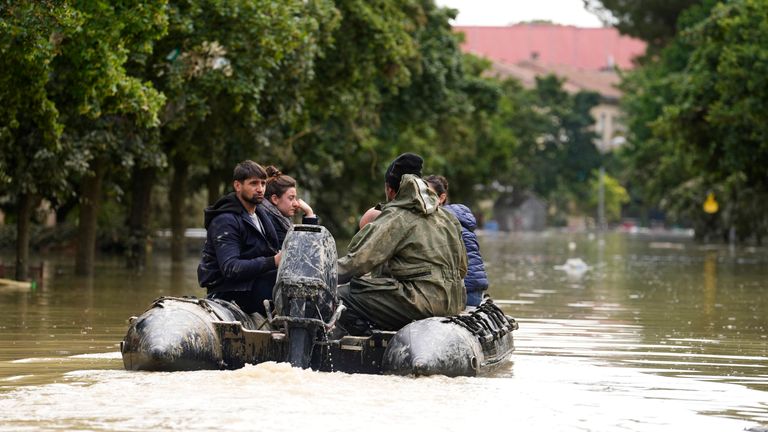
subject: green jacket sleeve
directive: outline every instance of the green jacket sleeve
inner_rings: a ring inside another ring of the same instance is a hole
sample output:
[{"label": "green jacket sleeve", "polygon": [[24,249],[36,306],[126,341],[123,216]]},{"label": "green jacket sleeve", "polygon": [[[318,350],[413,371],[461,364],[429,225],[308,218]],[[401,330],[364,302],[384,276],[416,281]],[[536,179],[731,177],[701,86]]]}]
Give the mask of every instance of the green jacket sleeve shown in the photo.
[{"label": "green jacket sleeve", "polygon": [[352,238],[347,254],[338,260],[338,280],[340,284],[346,283],[353,277],[362,276],[388,260],[396,253],[401,242],[408,234],[408,229],[400,222],[400,218],[395,215],[388,215],[382,214],[375,220],[367,225]]}]

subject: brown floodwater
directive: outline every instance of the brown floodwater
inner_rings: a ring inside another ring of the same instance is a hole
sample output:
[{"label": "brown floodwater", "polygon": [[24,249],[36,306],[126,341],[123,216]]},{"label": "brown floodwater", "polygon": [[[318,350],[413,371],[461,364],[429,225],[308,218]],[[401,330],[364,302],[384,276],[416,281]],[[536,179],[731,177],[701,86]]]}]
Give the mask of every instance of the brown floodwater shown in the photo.
[{"label": "brown floodwater", "polygon": [[493,376],[478,378],[419,378],[324,373],[293,369],[283,364],[250,365],[240,370],[157,373],[124,371],[117,346],[127,330],[127,318],[142,313],[156,297],[167,295],[203,295],[196,282],[197,257],[192,255],[183,263],[172,266],[165,254],[156,251],[147,269],[139,275],[125,270],[121,258],[100,258],[93,278],[74,277],[71,256],[41,256],[34,259],[47,263],[43,283],[34,289],[0,287],[0,430],[233,430],[308,431],[481,430],[503,426],[505,430],[642,431],[739,431],[768,422],[768,248],[705,246],[681,236],[610,234],[604,236],[564,233],[524,234],[482,233],[481,247],[492,286],[489,292],[507,313],[517,318],[521,328],[515,332],[516,350],[507,366]]}]

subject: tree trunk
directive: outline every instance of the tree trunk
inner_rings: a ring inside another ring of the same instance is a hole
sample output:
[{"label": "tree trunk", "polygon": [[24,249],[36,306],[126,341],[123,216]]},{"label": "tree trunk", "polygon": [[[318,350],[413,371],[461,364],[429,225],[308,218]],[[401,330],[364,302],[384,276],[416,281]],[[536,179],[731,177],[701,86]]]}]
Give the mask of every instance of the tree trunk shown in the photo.
[{"label": "tree trunk", "polygon": [[131,196],[132,194],[131,206],[128,220],[129,234],[127,250],[127,267],[136,270],[140,270],[144,268],[146,264],[147,249],[150,236],[149,225],[151,214],[151,195],[157,171],[153,168],[137,168],[133,169]]},{"label": "tree trunk", "polygon": [[29,255],[30,243],[30,229],[32,212],[37,199],[33,196],[27,193],[23,193],[18,196],[17,211],[17,229],[16,252],[16,256],[15,279],[22,281],[28,278]]},{"label": "tree trunk", "polygon": [[219,199],[221,194],[220,189],[221,182],[217,172],[215,168],[210,167],[208,176],[206,180],[208,204],[211,205],[215,203]]},{"label": "tree trunk", "polygon": [[90,168],[93,174],[87,176],[83,179],[80,203],[77,250],[75,260],[75,273],[78,275],[93,275],[95,255],[97,231],[97,220],[101,197],[101,191],[103,178],[106,164],[100,158],[92,161]]},{"label": "tree trunk", "polygon": [[169,201],[171,205],[171,255],[172,261],[177,262],[182,261],[185,255],[185,201],[188,191],[188,163],[177,155],[173,160],[173,173],[169,195]]}]

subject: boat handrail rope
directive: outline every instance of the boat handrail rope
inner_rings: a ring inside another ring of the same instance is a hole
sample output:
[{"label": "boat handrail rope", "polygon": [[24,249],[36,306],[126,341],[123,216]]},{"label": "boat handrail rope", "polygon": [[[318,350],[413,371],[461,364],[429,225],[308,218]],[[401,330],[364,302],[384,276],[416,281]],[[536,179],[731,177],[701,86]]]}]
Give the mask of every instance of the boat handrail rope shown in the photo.
[{"label": "boat handrail rope", "polygon": [[[267,320],[275,329],[281,324],[293,323],[292,324],[304,327],[315,327],[322,328],[326,331],[330,331],[334,328],[339,317],[346,307],[340,299],[339,303],[334,313],[327,323],[320,319],[315,318],[295,317],[279,315],[273,316],[271,312],[269,300],[264,300],[264,303],[267,315]],[[320,314],[319,308],[317,308],[318,316],[322,316]]]},{"label": "boat handrail rope", "polygon": [[153,303],[149,306],[145,312],[155,307],[164,307],[163,303],[168,300],[172,300],[178,302],[193,304],[200,306],[202,309],[216,317],[220,321],[231,321],[221,316],[214,308],[212,308],[208,302],[212,301],[216,302],[216,298],[212,300],[203,298],[198,298],[194,296],[183,296],[179,297],[171,296],[161,296],[153,301]]},{"label": "boat handrail rope", "polygon": [[145,313],[150,310],[156,307],[164,307],[162,303],[168,300],[174,300],[182,302],[197,304],[199,299],[193,296],[184,296],[180,297],[168,296],[162,296],[157,298],[156,298],[144,312]]},{"label": "boat handrail rope", "polygon": [[[502,310],[495,305],[492,300],[488,299],[487,301],[478,306],[472,311],[466,314],[461,314],[448,317],[440,322],[447,323],[454,323],[463,327],[471,333],[486,342],[495,341],[510,332],[518,328],[517,322],[512,318],[504,314]],[[483,319],[482,312],[488,319]],[[489,319],[494,325],[489,324]]]},{"label": "boat handrail rope", "polygon": [[216,302],[216,299],[211,300],[205,299],[199,299],[198,303],[203,309],[217,317],[218,320],[223,321],[227,321],[213,308],[212,308],[208,302],[212,301]]}]

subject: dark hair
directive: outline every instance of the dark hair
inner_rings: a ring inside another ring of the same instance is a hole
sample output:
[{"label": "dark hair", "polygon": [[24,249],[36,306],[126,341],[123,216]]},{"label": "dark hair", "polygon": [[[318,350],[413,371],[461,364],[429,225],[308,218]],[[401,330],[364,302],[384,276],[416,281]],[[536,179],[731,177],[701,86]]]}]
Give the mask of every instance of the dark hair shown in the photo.
[{"label": "dark hair", "polygon": [[423,163],[423,159],[419,155],[412,153],[403,153],[394,160],[388,167],[385,174],[385,182],[389,187],[395,191],[398,191],[401,179],[404,174],[412,174],[421,177],[421,171]]},{"label": "dark hair", "polygon": [[439,175],[431,175],[427,177],[426,176],[425,180],[435,191],[438,196],[442,195],[443,193],[447,194],[449,188],[447,179],[443,176]]},{"label": "dark hair", "polygon": [[273,195],[280,197],[290,188],[296,188],[296,181],[292,177],[283,174],[280,170],[273,166],[266,167],[267,181],[265,192],[265,196],[268,200]]},{"label": "dark hair", "polygon": [[263,167],[256,163],[250,160],[246,160],[241,162],[235,166],[233,176],[233,180],[241,183],[250,178],[267,179],[267,174]]}]

